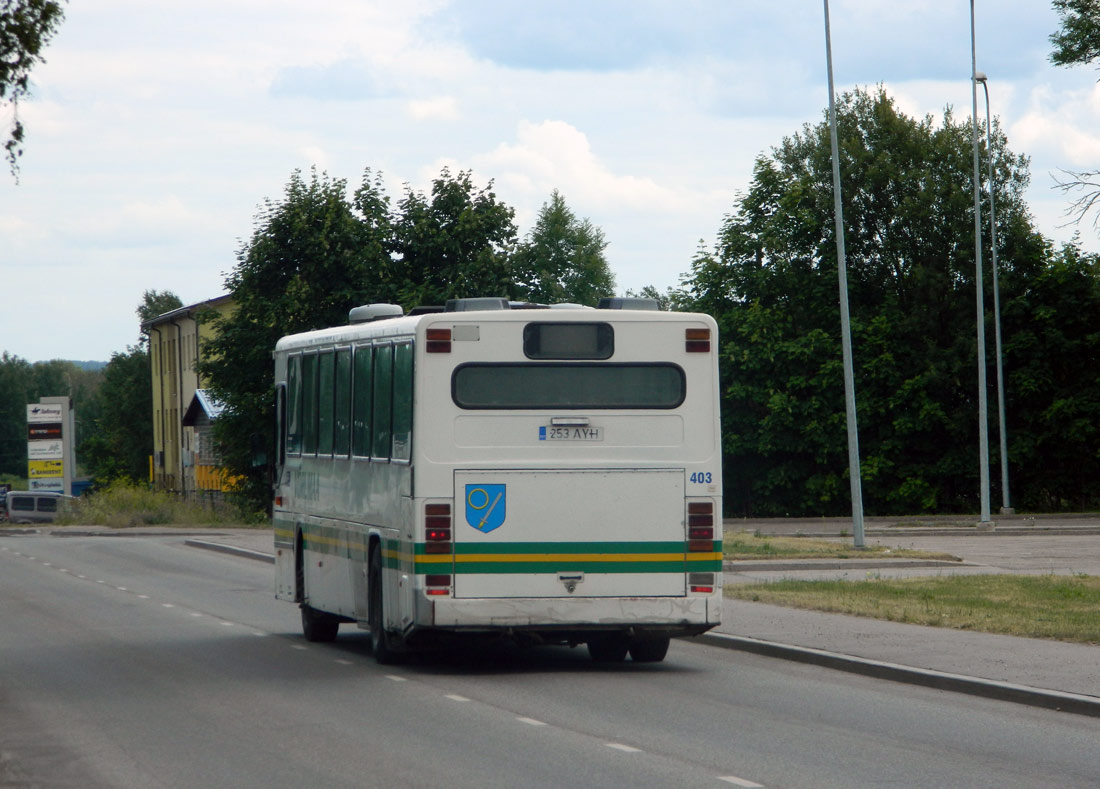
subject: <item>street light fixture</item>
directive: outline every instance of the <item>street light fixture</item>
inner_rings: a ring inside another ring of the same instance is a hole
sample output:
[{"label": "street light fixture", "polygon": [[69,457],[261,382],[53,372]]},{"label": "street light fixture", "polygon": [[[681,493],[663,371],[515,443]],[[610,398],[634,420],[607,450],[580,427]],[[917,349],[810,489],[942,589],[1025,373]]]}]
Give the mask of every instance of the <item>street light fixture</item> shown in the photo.
[{"label": "street light fixture", "polygon": [[991,128],[991,117],[987,75],[979,71],[974,74],[975,81],[981,84],[985,93],[987,115],[986,132],[988,159],[991,235],[991,259],[993,286],[994,316],[998,397],[998,409],[1002,495],[1001,514],[1011,514],[1007,453],[1007,442],[1001,330],[999,303],[996,224],[994,194],[995,190]]}]

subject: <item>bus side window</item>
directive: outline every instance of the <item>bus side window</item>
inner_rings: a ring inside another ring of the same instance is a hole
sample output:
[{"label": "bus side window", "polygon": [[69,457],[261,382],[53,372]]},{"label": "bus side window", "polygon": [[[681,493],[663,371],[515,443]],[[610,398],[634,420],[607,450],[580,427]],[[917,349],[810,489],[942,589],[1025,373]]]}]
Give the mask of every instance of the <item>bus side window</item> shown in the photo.
[{"label": "bus side window", "polygon": [[333,447],[334,454],[345,456],[349,455],[351,440],[351,348],[343,348],[336,351],[335,388],[334,442]]},{"label": "bus side window", "polygon": [[392,458],[396,460],[411,460],[411,444],[413,405],[413,347],[411,343],[406,342],[394,345],[393,389]]},{"label": "bus side window", "polygon": [[394,349],[392,344],[376,346],[374,353],[375,357],[373,381],[373,433],[372,456],[379,459],[386,459],[390,457],[391,445],[392,391]]},{"label": "bus side window", "polygon": [[301,449],[301,356],[295,355],[288,359],[287,401],[286,438],[286,449],[289,454],[299,454]]},{"label": "bus side window", "polygon": [[302,358],[302,452],[310,455],[317,452],[317,354],[306,354]]},{"label": "bus side window", "polygon": [[318,412],[317,427],[317,454],[331,455],[333,451],[334,425],[335,381],[335,354],[331,352],[321,352],[318,357],[318,393],[317,408]]},{"label": "bus side window", "polygon": [[287,382],[280,382],[275,385],[275,433],[274,437],[276,449],[276,467],[280,470],[285,465],[287,452]]},{"label": "bus side window", "polygon": [[372,358],[372,346],[362,346],[355,349],[353,367],[353,380],[352,451],[355,456],[367,457],[371,456]]}]

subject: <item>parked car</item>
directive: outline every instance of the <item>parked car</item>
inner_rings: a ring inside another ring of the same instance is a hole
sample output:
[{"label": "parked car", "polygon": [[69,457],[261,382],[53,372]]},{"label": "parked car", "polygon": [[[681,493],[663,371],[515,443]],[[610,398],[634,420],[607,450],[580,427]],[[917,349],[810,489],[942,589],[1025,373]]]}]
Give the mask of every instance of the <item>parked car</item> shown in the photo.
[{"label": "parked car", "polygon": [[5,506],[3,510],[7,519],[13,523],[22,524],[53,522],[64,505],[63,503],[71,498],[60,493],[44,491],[9,491],[6,497]]}]

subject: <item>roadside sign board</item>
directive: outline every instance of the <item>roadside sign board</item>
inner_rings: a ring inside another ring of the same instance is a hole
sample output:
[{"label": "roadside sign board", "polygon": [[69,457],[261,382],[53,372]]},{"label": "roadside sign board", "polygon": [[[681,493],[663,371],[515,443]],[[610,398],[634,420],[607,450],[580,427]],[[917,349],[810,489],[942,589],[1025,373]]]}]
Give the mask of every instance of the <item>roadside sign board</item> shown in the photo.
[{"label": "roadside sign board", "polygon": [[62,478],[64,474],[64,462],[61,458],[52,460],[28,460],[28,475],[30,479],[52,478],[53,477]]},{"label": "roadside sign board", "polygon": [[62,460],[64,456],[63,447],[63,443],[59,438],[51,440],[32,440],[28,441],[28,460]]},{"label": "roadside sign board", "polygon": [[27,413],[27,424],[46,423],[55,423],[60,424],[63,420],[64,410],[62,404],[42,403],[30,404],[26,405]]},{"label": "roadside sign board", "polygon": [[47,439],[61,439],[63,435],[62,423],[36,423],[28,425],[28,441],[33,441]]}]

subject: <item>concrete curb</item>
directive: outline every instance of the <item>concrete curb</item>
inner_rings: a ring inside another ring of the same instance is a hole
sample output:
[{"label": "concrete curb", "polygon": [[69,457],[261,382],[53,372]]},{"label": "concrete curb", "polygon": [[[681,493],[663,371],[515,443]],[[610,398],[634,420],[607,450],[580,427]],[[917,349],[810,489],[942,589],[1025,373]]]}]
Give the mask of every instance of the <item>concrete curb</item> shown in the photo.
[{"label": "concrete curb", "polygon": [[819,559],[793,560],[786,561],[780,560],[757,561],[753,560],[723,560],[723,572],[781,571],[826,570],[866,570],[896,568],[958,567],[974,567],[978,566],[966,562],[943,560],[923,560],[883,558],[876,560],[841,560]]},{"label": "concrete curb", "polygon": [[[865,536],[870,537],[898,539],[910,537],[967,537],[1044,536],[1067,536],[1074,535],[1093,536],[1100,535],[1100,527],[998,527],[994,529],[982,530],[971,527],[954,527],[936,528],[914,527],[898,527],[885,529],[865,529]],[[760,536],[793,536],[809,538],[828,539],[842,538],[852,540],[850,529],[843,534],[836,531],[799,531],[795,533],[776,535],[763,531]],[[743,526],[737,531],[748,531]]]},{"label": "concrete curb", "polygon": [[707,633],[688,639],[721,648],[743,651],[763,656],[816,665],[856,674],[1005,701],[1095,717],[1100,717],[1100,697],[1036,688],[1022,685],[894,664],[811,648],[788,645],[747,637],[742,637],[719,633]]},{"label": "concrete curb", "polygon": [[270,554],[226,544],[194,539],[186,539],[183,544],[190,546],[265,562],[271,564],[275,564],[275,557]]}]

